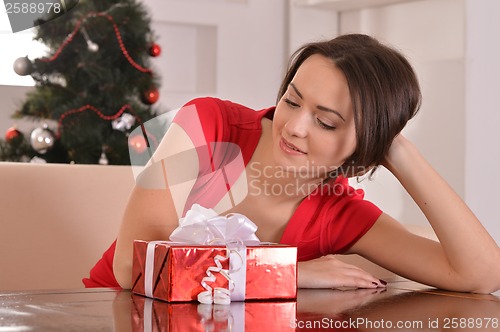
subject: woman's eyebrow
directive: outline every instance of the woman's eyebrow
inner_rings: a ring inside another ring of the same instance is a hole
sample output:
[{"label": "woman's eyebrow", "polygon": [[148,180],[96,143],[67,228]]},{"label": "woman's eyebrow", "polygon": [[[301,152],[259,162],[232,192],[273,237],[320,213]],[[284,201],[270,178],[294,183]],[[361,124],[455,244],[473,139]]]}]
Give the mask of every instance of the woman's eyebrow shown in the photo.
[{"label": "woman's eyebrow", "polygon": [[[333,113],[340,117],[345,123],[345,120],[343,116],[339,112],[335,110],[324,106],[323,106],[320,105],[316,106],[319,110]],[[303,96],[297,88],[293,83],[289,83],[289,86],[291,86],[297,95],[302,99],[303,99]]]},{"label": "woman's eyebrow", "polygon": [[293,83],[289,83],[289,84],[294,90],[297,95],[302,99],[303,99],[303,97],[299,90],[297,88]]},{"label": "woman's eyebrow", "polygon": [[344,117],[340,114],[341,113],[337,111],[333,109],[332,109],[319,105],[318,104],[317,109],[318,109],[322,111],[330,112],[336,114],[338,116],[345,122],[345,121]]}]

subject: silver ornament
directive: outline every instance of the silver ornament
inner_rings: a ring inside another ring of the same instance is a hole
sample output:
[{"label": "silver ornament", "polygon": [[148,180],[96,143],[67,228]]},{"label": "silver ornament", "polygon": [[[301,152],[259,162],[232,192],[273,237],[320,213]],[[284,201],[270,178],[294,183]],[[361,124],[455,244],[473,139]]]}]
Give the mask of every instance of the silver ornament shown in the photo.
[{"label": "silver ornament", "polygon": [[136,120],[134,116],[128,113],[124,113],[121,117],[112,121],[112,127],[114,130],[118,130],[123,132],[127,130],[130,130],[131,128],[134,124]]},{"label": "silver ornament", "polygon": [[18,75],[23,76],[30,75],[34,70],[32,62],[31,62],[27,56],[25,57],[21,57],[15,60],[14,64],[13,65],[13,69]]},{"label": "silver ornament", "polygon": [[39,153],[42,154],[46,153],[49,149],[53,147],[55,140],[54,134],[45,126],[43,127],[34,129],[31,133],[30,138],[30,142],[33,149]]}]

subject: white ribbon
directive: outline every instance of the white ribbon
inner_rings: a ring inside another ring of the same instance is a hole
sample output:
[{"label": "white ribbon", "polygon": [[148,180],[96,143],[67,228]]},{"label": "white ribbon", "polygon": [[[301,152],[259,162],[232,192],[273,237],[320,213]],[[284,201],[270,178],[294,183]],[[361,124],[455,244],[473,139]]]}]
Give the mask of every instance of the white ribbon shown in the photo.
[{"label": "white ribbon", "polygon": [[146,251],[145,270],[144,278],[145,284],[144,286],[145,290],[145,296],[153,298],[154,271],[154,266],[155,248],[157,244],[171,243],[167,241],[149,241],[147,247]]},{"label": "white ribbon", "polygon": [[[206,290],[200,293],[198,298],[201,303],[212,303],[211,300],[218,304],[229,304],[230,301],[244,301],[245,297],[246,279],[246,245],[257,245],[261,242],[255,234],[257,227],[253,222],[243,215],[234,213],[226,216],[219,216],[214,210],[205,208],[195,203],[187,213],[185,217],[180,219],[179,226],[172,233],[170,237],[171,241],[193,244],[208,245],[225,245],[228,249],[229,266],[229,271],[222,269],[220,262],[224,257],[214,258],[216,266],[207,268],[207,277],[203,278],[202,285]],[[211,272],[218,272],[224,275],[229,281],[230,292],[222,288],[216,288],[212,297],[212,289],[206,282],[214,282],[215,278]],[[228,293],[230,293],[230,299],[228,299]],[[225,275],[229,272],[229,276]]]}]

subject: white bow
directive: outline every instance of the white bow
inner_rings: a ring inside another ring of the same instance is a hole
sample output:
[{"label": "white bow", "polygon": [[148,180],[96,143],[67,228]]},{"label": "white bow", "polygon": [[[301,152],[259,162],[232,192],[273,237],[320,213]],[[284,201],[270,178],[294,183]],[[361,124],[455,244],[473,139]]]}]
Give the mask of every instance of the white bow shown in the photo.
[{"label": "white bow", "polygon": [[225,216],[219,216],[214,210],[205,208],[198,204],[194,204],[191,209],[187,212],[185,217],[179,220],[179,226],[174,230],[170,236],[171,241],[191,244],[212,245],[219,244],[224,245],[230,243],[241,243],[245,245],[257,245],[261,242],[255,234],[257,227],[253,222],[243,215],[235,213]]},{"label": "white bow", "polygon": [[[257,227],[253,222],[243,215],[235,213],[220,217],[214,210],[205,208],[195,203],[184,218],[179,219],[179,225],[170,236],[171,241],[191,244],[210,245],[224,245],[229,249],[226,257],[218,255],[214,258],[215,265],[208,268],[206,272],[207,276],[202,279],[201,285],[206,289],[198,294],[199,302],[204,303],[229,304],[232,300],[243,301],[245,297],[246,277],[246,245],[260,245],[260,241],[255,234]],[[212,272],[221,274],[228,279],[230,290],[223,288],[212,289],[208,284],[216,280]],[[220,262],[230,258],[230,270],[223,269]]]}]

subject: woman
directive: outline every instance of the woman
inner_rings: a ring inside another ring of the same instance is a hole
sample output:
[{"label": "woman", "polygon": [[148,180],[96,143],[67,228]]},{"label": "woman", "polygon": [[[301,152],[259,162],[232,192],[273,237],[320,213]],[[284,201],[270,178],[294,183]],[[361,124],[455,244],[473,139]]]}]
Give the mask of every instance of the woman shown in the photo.
[{"label": "woman", "polygon": [[[168,150],[160,159],[164,161],[183,152],[184,165],[198,165],[184,168],[180,174],[174,162],[168,163],[165,189],[156,189],[138,184],[132,192],[116,243],[91,272],[91,278],[84,281],[87,286],[112,286],[131,287],[132,244],[134,239],[155,240],[168,238],[192,203],[200,203],[222,214],[237,212],[245,215],[258,226],[257,235],[261,240],[298,246],[298,287],[334,288],[341,287],[377,288],[385,286],[385,282],[358,268],[341,262],[333,254],[358,254],[404,277],[436,287],[455,291],[488,293],[500,289],[500,250],[471,211],[400,132],[418,110],[421,96],[415,73],[405,58],[396,51],[365,35],[352,34],[338,37],[329,41],[308,44],[297,51],[281,86],[277,106],[257,112],[231,102],[208,98],[194,100],[181,110],[164,138]],[[439,243],[409,233],[394,219],[363,198],[363,193],[350,187],[345,178],[370,172],[383,165],[396,177],[422,210],[439,239]],[[209,146],[212,142],[229,143],[240,148],[244,169],[229,181],[229,191],[222,193],[213,191],[212,180],[208,181],[206,169],[201,163],[200,151],[222,151]],[[179,177],[194,181],[178,181]]]}]

